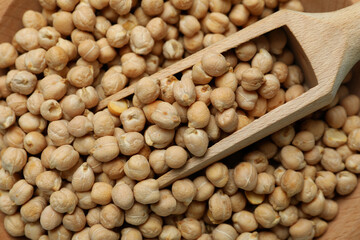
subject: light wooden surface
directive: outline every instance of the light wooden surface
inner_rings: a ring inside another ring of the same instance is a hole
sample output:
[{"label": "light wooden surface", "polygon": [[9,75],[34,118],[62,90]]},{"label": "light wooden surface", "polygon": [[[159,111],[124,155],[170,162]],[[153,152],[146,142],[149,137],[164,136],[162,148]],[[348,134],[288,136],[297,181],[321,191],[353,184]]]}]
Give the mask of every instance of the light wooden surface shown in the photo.
[{"label": "light wooden surface", "polygon": [[[360,186],[358,186],[355,192],[351,195],[345,198],[339,199],[340,211],[335,221],[330,223],[328,232],[320,239],[324,240],[330,240],[334,239],[341,240],[360,239],[360,231],[358,226],[360,222]],[[21,27],[21,17],[23,12],[27,9],[40,9],[37,0],[0,0],[0,42],[10,41],[15,32]],[[306,11],[315,12],[324,12],[342,8],[360,0],[302,0]],[[3,228],[3,215],[0,214],[0,240],[17,239],[18,238],[10,238]],[[178,72],[178,71],[175,65],[166,72],[159,72],[157,77],[165,77]],[[120,99],[133,93],[131,88],[126,90],[124,95],[119,94],[113,99]],[[188,68],[189,67],[201,59],[201,54],[199,54],[191,61],[186,63]],[[274,125],[279,126],[276,128],[281,128],[285,126],[286,121],[281,121],[277,123],[271,121],[270,117],[266,118]],[[360,83],[352,82],[351,85],[354,86],[353,90],[358,94],[360,94]],[[212,49],[219,52],[223,52],[225,47],[218,45],[213,45]],[[331,35],[336,36],[342,31],[334,29]],[[334,69],[335,65],[330,65],[324,66],[325,70]],[[293,111],[304,105],[292,105]],[[261,136],[255,136],[253,141],[249,141],[248,144],[261,138]],[[335,49],[328,48],[330,57],[333,52],[335,52]],[[245,41],[253,37],[241,37],[241,41]],[[299,116],[293,116],[290,121],[295,121],[294,119],[299,118]],[[257,31],[258,35],[266,31]],[[281,23],[277,23],[279,26],[286,22]],[[266,29],[271,30],[268,25]],[[323,105],[325,101],[318,104]],[[308,76],[312,75],[311,70]],[[357,74],[358,78],[360,78],[360,74]],[[256,124],[252,127],[256,129]],[[281,110],[276,113],[280,114]],[[315,91],[311,91],[312,95]],[[103,107],[107,106],[105,103]]]}]

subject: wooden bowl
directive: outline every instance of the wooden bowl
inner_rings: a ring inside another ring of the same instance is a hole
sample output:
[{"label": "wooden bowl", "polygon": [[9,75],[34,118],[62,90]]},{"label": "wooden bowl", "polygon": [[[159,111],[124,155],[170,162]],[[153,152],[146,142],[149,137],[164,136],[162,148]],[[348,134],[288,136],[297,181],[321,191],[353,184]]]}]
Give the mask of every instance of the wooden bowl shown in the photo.
[{"label": "wooden bowl", "polygon": [[[339,214],[329,225],[328,231],[319,239],[324,240],[353,240],[360,239],[360,230],[358,226],[360,223],[360,209],[359,205],[360,199],[360,183],[355,191],[350,195],[344,198],[339,198]],[[22,26],[22,16],[25,11],[30,9],[40,11],[42,10],[37,0],[28,0],[24,1],[20,0],[0,0],[0,42],[11,42],[13,36]],[[328,12],[343,8],[352,4],[360,1],[360,0],[301,0],[304,6],[306,12]],[[349,84],[351,92],[360,96],[360,81],[353,81],[356,79],[360,79],[360,63],[354,67],[353,71],[354,75],[353,80]],[[3,221],[4,215],[0,213],[0,240],[7,240],[26,239],[24,238],[11,238],[6,232],[3,225]]]}]

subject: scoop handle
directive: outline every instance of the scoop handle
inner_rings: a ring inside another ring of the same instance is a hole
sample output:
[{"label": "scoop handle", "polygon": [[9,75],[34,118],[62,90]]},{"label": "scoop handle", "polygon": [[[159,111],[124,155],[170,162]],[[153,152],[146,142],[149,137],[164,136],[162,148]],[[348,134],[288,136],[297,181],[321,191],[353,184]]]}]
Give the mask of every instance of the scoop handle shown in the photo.
[{"label": "scoop handle", "polygon": [[[345,50],[343,55],[343,59],[340,71],[344,71],[345,76],[350,70],[360,59],[360,2],[359,2],[343,9],[338,10],[334,12],[323,13],[316,16],[320,18],[337,28],[341,30],[346,40],[346,45]],[[330,32],[328,38],[336,41],[337,36]],[[329,49],[327,50],[336,53],[337,49]]]}]

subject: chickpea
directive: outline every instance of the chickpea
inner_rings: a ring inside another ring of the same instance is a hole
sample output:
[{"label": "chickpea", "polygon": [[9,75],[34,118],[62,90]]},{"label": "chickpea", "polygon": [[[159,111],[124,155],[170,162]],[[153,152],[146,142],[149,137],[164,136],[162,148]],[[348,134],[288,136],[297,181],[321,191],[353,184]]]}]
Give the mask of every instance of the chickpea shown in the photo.
[{"label": "chickpea", "polygon": [[41,133],[34,131],[29,133],[24,137],[24,147],[27,152],[34,155],[39,154],[47,145],[45,138]]},{"label": "chickpea", "polygon": [[[235,5],[234,5],[230,13],[229,14],[229,18],[231,22],[237,26],[241,26],[245,25],[248,21],[250,14],[249,10],[242,4],[237,4]],[[245,61],[243,60],[239,59],[242,61]],[[249,61],[251,59],[250,57]],[[246,61],[248,61],[247,59]]]},{"label": "chickpea", "polygon": [[305,219],[301,218],[303,219],[299,219],[294,225],[289,228],[289,232],[292,238],[295,239],[312,239],[315,235],[315,225],[312,221]]},{"label": "chickpea", "polygon": [[206,153],[208,145],[209,140],[208,139],[207,133],[203,130],[199,129],[189,128],[185,130],[184,135],[184,142],[186,147],[190,152],[192,154],[198,157],[202,156]]},{"label": "chickpea", "polygon": [[263,172],[262,172],[258,174],[258,178],[256,186],[254,190],[253,189],[254,193],[259,194],[269,194],[273,192],[275,187],[275,178],[273,175]]},{"label": "chickpea", "polygon": [[151,238],[156,237],[161,234],[162,228],[162,223],[163,223],[162,219],[158,216],[154,214],[151,214],[147,220],[146,222],[139,226],[139,230],[140,230],[144,238]]},{"label": "chickpea", "polygon": [[175,199],[180,202],[184,203],[186,206],[189,205],[192,201],[196,194],[196,187],[192,181],[188,179],[181,179],[183,180],[178,180],[173,183],[172,186],[172,193]]},{"label": "chickpea", "polygon": [[180,123],[180,118],[175,107],[173,107],[170,103],[164,102],[160,102],[157,106],[155,110],[151,115],[151,118],[156,125],[164,129],[173,129],[179,125]]},{"label": "chickpea", "polygon": [[158,41],[165,38],[167,34],[167,31],[168,27],[166,23],[163,19],[159,17],[154,17],[156,18],[152,18],[147,24],[146,27],[150,33],[152,38],[156,41]]},{"label": "chickpea", "polygon": [[224,194],[222,190],[219,190],[210,198],[208,203],[209,205],[208,213],[207,214],[211,222],[215,224],[215,223],[219,223],[223,222],[227,220],[231,217],[232,210],[231,203],[230,199],[228,195]]},{"label": "chickpea", "polygon": [[150,153],[149,158],[149,163],[152,170],[157,174],[162,174],[166,172],[169,168],[165,161],[165,151],[167,150],[154,150]]},{"label": "chickpea", "polygon": [[192,72],[187,72],[187,73],[183,75],[181,81],[176,81],[174,84],[173,90],[174,94],[174,97],[177,103],[182,106],[185,107],[189,106],[194,103],[196,99],[196,95],[195,86],[192,80],[191,73]]},{"label": "chickpea", "polygon": [[[17,93],[12,93],[6,98],[6,102],[7,106],[11,108],[14,112],[16,116],[20,116],[26,113],[27,111],[27,105],[26,107],[27,100],[27,96]],[[5,120],[4,118],[3,121],[10,121],[10,123],[12,122],[11,119],[12,118],[8,115],[12,114],[6,110],[6,105],[2,105],[2,108],[5,113],[3,116],[5,116]],[[2,123],[6,126],[7,126],[7,123]],[[8,128],[7,127],[3,127],[6,128]],[[5,110],[4,108],[5,106]],[[0,110],[1,112],[1,108]]]},{"label": "chickpea", "polygon": [[188,157],[188,154],[185,149],[179,146],[172,146],[168,148],[167,148],[165,152],[164,153],[164,160],[166,165],[164,166],[167,166],[171,168],[179,168],[183,166],[186,162]]},{"label": "chickpea", "polygon": [[281,188],[287,193],[288,197],[291,197],[302,191],[304,184],[304,179],[302,174],[293,170],[290,169],[285,171],[281,178]]},{"label": "chickpea", "polygon": [[109,229],[122,226],[124,222],[124,215],[123,211],[113,204],[109,204],[105,206],[104,206],[101,211],[100,214],[100,222],[102,225],[103,226]]},{"label": "chickpea", "polygon": [[130,35],[130,44],[131,50],[137,54],[142,55],[146,55],[150,53],[154,45],[154,40],[151,35],[151,34],[147,28],[140,26],[136,26],[131,30]]},{"label": "chickpea", "polygon": [[116,240],[120,238],[120,234],[110,230],[109,230],[101,225],[102,224],[96,224],[90,227],[89,234],[90,239],[97,240],[99,240],[105,238],[109,240]]},{"label": "chickpea", "polygon": [[271,74],[275,75],[278,79],[280,83],[282,83],[287,79],[288,73],[288,66],[284,63],[279,61],[274,63],[271,72]]},{"label": "chickpea", "polygon": [[271,137],[272,141],[279,147],[282,147],[290,144],[295,136],[295,130],[292,125],[286,127],[271,135]]},{"label": "chickpea", "polygon": [[312,221],[314,222],[315,226],[315,235],[313,236],[318,237],[325,233],[328,227],[328,223],[325,221],[317,217],[315,218],[313,218]]},{"label": "chickpea", "polygon": [[222,112],[217,112],[215,116],[216,123],[218,127],[222,129],[223,131],[227,133],[231,133],[237,130],[238,124],[238,115],[234,109],[235,108],[231,108],[227,109]]},{"label": "chickpea", "polygon": [[192,68],[192,77],[194,84],[208,84],[212,79],[212,77],[207,74],[202,67],[202,66],[201,62],[197,62]]},{"label": "chickpea", "polygon": [[188,206],[186,213],[186,217],[191,218],[197,219],[198,220],[202,218],[203,217],[206,210],[206,202],[202,202],[194,201]]},{"label": "chickpea", "polygon": [[[37,40],[40,46],[45,49],[48,50],[52,47],[54,47],[58,41],[58,40],[61,36],[61,35],[54,27],[44,26],[46,27],[42,27],[38,32],[38,35]],[[53,53],[55,53],[54,51]]]},{"label": "chickpea", "polygon": [[162,129],[156,125],[152,125],[146,129],[144,136],[145,137],[145,141],[148,146],[152,146],[156,148],[163,148],[167,146],[173,141],[175,133],[175,131],[173,130]]},{"label": "chickpea", "polygon": [[173,89],[176,81],[177,82],[178,81],[176,77],[172,76],[165,78],[160,80],[160,93],[159,98],[164,101],[172,104],[173,102],[174,104],[175,100]]},{"label": "chickpea", "polygon": [[304,160],[304,156],[300,149],[290,145],[289,145],[282,148],[280,153],[280,157],[282,165],[287,169],[299,170],[304,168],[306,164],[306,163]]},{"label": "chickpea", "polygon": [[112,198],[112,191],[113,187],[108,183],[102,182],[95,182],[93,186],[92,187],[91,194],[91,198],[93,202],[102,205],[106,205],[110,203]]},{"label": "chickpea", "polygon": [[1,159],[2,157],[1,165],[2,163],[2,168],[10,173],[11,175],[22,170],[26,163],[27,159],[27,155],[25,150],[18,148],[9,147],[2,151]]},{"label": "chickpea", "polygon": [[138,183],[134,186],[134,194],[136,201],[142,204],[152,204],[157,202],[160,200],[160,196],[159,185],[157,181],[153,179],[148,179],[142,181]]},{"label": "chickpea", "polygon": [[206,73],[207,74],[211,76],[217,77],[222,75],[228,71],[229,67],[229,65],[224,56],[218,53],[211,53],[204,55],[201,60],[201,66]]},{"label": "chickpea", "polygon": [[32,185],[28,184],[24,179],[20,179],[22,180],[17,181],[12,187],[9,192],[9,196],[12,201],[17,205],[22,205],[28,201],[29,200],[30,200],[33,194],[34,189]]},{"label": "chickpea", "polygon": [[298,218],[298,209],[296,206],[290,205],[290,206],[283,210],[279,212],[280,220],[280,224],[284,226],[288,227],[292,225],[297,222]]},{"label": "chickpea", "polygon": [[135,226],[138,226],[144,223],[148,220],[149,216],[149,209],[147,205],[145,205],[135,202],[133,206],[128,210],[125,213],[125,220],[126,222]]},{"label": "chickpea", "polygon": [[124,240],[128,239],[141,240],[142,238],[141,232],[138,229],[134,228],[126,227],[128,228],[123,228],[121,231],[121,235]]},{"label": "chickpea", "polygon": [[24,53],[22,52],[33,50],[39,48],[38,34],[40,34],[39,31],[34,28],[23,28],[18,31],[14,35],[12,44],[19,52]]},{"label": "chickpea", "polygon": [[139,132],[143,130],[146,122],[144,112],[140,109],[136,107],[131,107],[123,112],[120,117],[121,122],[125,131],[128,132],[132,131]]},{"label": "chickpea", "polygon": [[56,31],[65,36],[67,36],[71,35],[71,34],[74,29],[74,23],[73,21],[71,12],[65,11],[58,11],[52,15],[53,19],[53,24],[52,24]]},{"label": "chickpea", "polygon": [[60,71],[64,69],[67,64],[69,60],[69,58],[67,54],[61,47],[57,46],[52,46],[54,47],[49,48],[46,53],[45,56],[46,63],[48,66],[56,71]]},{"label": "chickpea", "polygon": [[[9,43],[5,42],[0,44],[0,51],[1,55],[0,62],[0,66],[1,68],[5,68],[9,67],[15,63],[16,58],[17,60],[18,54],[14,46]],[[25,14],[24,15],[25,17]]]},{"label": "chickpea", "polygon": [[119,153],[120,152],[118,144],[116,138],[112,136],[105,136],[97,139],[94,146],[90,151],[90,152],[94,157],[97,160],[101,162],[108,162],[114,159]]},{"label": "chickpea", "polygon": [[[289,66],[288,67],[288,75],[286,79],[283,83],[284,87],[289,88],[294,85],[298,85],[302,83],[304,79],[303,76],[303,74],[300,68],[296,65],[291,65]],[[281,61],[280,59],[277,60]]]},{"label": "chickpea", "polygon": [[67,144],[71,144],[73,142],[74,138],[75,137],[71,136],[68,130],[68,121],[64,120],[60,120],[51,122],[50,123],[47,130],[48,134],[48,136],[51,140],[54,146],[59,146]]},{"label": "chickpea", "polygon": [[201,226],[199,221],[195,219],[191,218],[185,218],[178,222],[177,223],[177,227],[181,233],[181,236],[185,239],[199,239],[197,238],[201,236]]},{"label": "chickpea", "polygon": [[214,184],[213,186],[211,182],[209,182],[205,176],[200,176],[196,178],[195,178],[193,182],[195,185],[197,189],[196,194],[194,198],[194,200],[199,201],[205,201],[209,199],[213,194],[215,189]]},{"label": "chickpea", "polygon": [[170,239],[174,240],[177,239],[181,239],[181,234],[179,230],[174,226],[170,225],[164,225],[162,229],[162,231],[160,235],[159,236],[159,240],[165,240]]},{"label": "chickpea", "polygon": [[[46,50],[40,48],[38,49],[32,50],[25,54],[24,57],[24,62],[26,70],[34,74],[38,74],[42,73],[45,69],[46,67],[46,63],[45,58]],[[16,87],[16,85],[23,84],[27,84],[27,88],[34,90],[35,86],[30,85],[35,81],[36,83],[36,78],[35,76],[31,76],[29,73],[20,71],[19,73],[15,75],[12,81],[14,85],[13,87],[11,83],[10,82],[11,88],[17,89],[20,87],[18,86]],[[22,78],[29,78],[30,82],[29,83],[19,82]]]},{"label": "chickpea", "polygon": [[290,199],[287,195],[285,191],[280,187],[275,187],[274,191],[269,195],[269,202],[276,211],[281,211],[287,208],[290,204]]},{"label": "chickpea", "polygon": [[249,212],[244,210],[236,213],[232,216],[232,220],[234,224],[235,229],[240,233],[246,232],[250,232],[255,231],[258,227],[258,223],[257,223],[253,213]]},{"label": "chickpea", "polygon": [[355,115],[356,116],[352,116],[348,117],[347,118],[342,128],[343,131],[347,134],[348,134],[353,130],[360,127],[360,117]]},{"label": "chickpea", "polygon": [[20,237],[24,236],[25,227],[25,223],[21,218],[20,214],[19,213],[15,213],[15,214],[8,216],[10,215],[5,216],[4,219],[4,227],[7,233],[8,233],[13,237]]},{"label": "chickpea", "polygon": [[323,155],[321,160],[321,164],[326,170],[334,172],[338,172],[344,169],[345,168],[345,164],[343,163],[341,155],[336,151],[334,149],[328,148],[324,148],[324,150]]},{"label": "chickpea", "polygon": [[256,220],[262,227],[267,228],[271,228],[277,225],[280,221],[280,217],[278,213],[273,209],[271,205],[267,203],[264,203],[255,208],[254,215],[254,216]]}]

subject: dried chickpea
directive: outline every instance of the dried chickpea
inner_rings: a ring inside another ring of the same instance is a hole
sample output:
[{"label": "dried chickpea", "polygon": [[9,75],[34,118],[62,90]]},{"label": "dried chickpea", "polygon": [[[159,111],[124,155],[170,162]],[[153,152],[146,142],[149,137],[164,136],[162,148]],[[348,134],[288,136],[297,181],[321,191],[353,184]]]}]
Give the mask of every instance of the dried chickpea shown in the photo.
[{"label": "dried chickpea", "polygon": [[181,239],[181,234],[179,230],[174,226],[170,225],[164,225],[162,229],[162,231],[160,235],[159,236],[159,240],[176,240]]},{"label": "dried chickpea", "polygon": [[280,187],[275,187],[274,191],[269,195],[269,202],[276,211],[280,211],[286,209],[290,204],[290,199],[287,195],[285,191]]},{"label": "dried chickpea", "polygon": [[126,163],[124,167],[124,171],[126,175],[130,178],[134,180],[139,180],[137,181],[143,180],[149,176],[150,172],[150,166],[147,159],[144,156],[140,155],[133,155]]},{"label": "dried chickpea", "polygon": [[184,142],[186,147],[190,152],[192,154],[198,157],[202,156],[206,153],[208,145],[209,140],[208,139],[207,133],[203,130],[199,129],[189,128],[185,130],[184,135]]},{"label": "dried chickpea", "polygon": [[[31,72],[31,73],[38,74],[42,73],[45,69],[46,67],[46,63],[45,58],[46,50],[45,50],[41,48],[33,50],[32,50],[28,52],[24,55],[24,62],[26,69],[27,70]],[[19,73],[15,75],[13,79],[14,83],[12,84],[16,84],[16,81],[20,81],[21,77],[31,78],[29,80],[35,81],[26,73],[24,77],[24,71],[23,73],[19,72]],[[26,83],[27,84],[31,84],[31,81],[30,83]],[[10,82],[10,86],[12,87],[11,84]],[[22,84],[26,84],[24,83],[22,83]],[[31,87],[31,85],[30,86],[27,87]]]},{"label": "dried chickpea", "polygon": [[337,181],[336,188],[336,192],[341,195],[345,195],[349,194],[354,190],[357,185],[357,179],[356,175],[348,171],[342,171],[336,174]]},{"label": "dried chickpea", "polygon": [[177,202],[173,195],[172,195],[171,191],[167,189],[162,189],[164,190],[160,190],[160,197],[159,201],[151,205],[151,209],[156,215],[164,217],[168,216],[173,213],[176,209]]},{"label": "dried chickpea", "polygon": [[327,170],[333,172],[337,172],[341,171],[345,168],[345,164],[343,163],[341,155],[335,150],[330,148],[324,148],[323,155],[321,161],[321,165]]},{"label": "dried chickpea", "polygon": [[68,130],[68,121],[64,120],[56,120],[58,121],[53,121],[48,125],[48,129],[47,130],[48,136],[52,142],[53,145],[58,146],[64,145],[66,144],[70,144],[73,142],[74,138],[75,137],[71,136]]},{"label": "dried chickpea", "polygon": [[229,65],[224,56],[218,53],[211,53],[204,55],[201,60],[201,65],[203,69],[208,75],[216,77],[223,75],[224,73],[228,71],[229,67]]},{"label": "dried chickpea", "polygon": [[193,182],[189,179],[181,179],[183,180],[178,180],[173,183],[172,186],[172,193],[174,197],[177,201],[182,202],[186,205],[189,205],[192,201],[196,194],[196,187]]},{"label": "dried chickpea", "polygon": [[122,226],[124,222],[124,212],[115,205],[113,204],[109,204],[105,206],[104,206],[101,211],[100,214],[100,224],[108,229],[113,229],[113,228]]},{"label": "dried chickpea", "polygon": [[20,52],[22,53],[26,51],[28,51],[39,48],[39,42],[38,37],[39,31],[33,28],[23,28],[18,31],[15,34],[12,41],[12,45]]},{"label": "dried chickpea", "polygon": [[33,132],[29,132],[24,138],[24,147],[27,152],[34,155],[41,153],[42,151],[47,145],[45,138],[41,133],[34,131]]},{"label": "dried chickpea", "polygon": [[[167,146],[173,141],[175,133],[175,131],[173,130],[162,129],[156,125],[152,125],[146,129],[144,136],[145,137],[145,141],[148,146],[152,146],[156,148],[163,148]],[[204,149],[200,149],[201,152]]]},{"label": "dried chickpea", "polygon": [[[128,228],[123,228],[121,231],[121,235],[123,240],[131,240],[129,239],[137,240],[141,240],[142,238],[141,232],[137,229],[136,228],[126,227]],[[162,240],[161,238],[160,240]]]},{"label": "dried chickpea", "polygon": [[11,175],[22,170],[26,163],[27,159],[27,155],[25,150],[24,149],[9,147],[2,151],[1,158],[1,160],[2,168],[10,173]]},{"label": "dried chickpea", "polygon": [[232,210],[231,203],[230,199],[228,195],[224,194],[222,190],[219,190],[210,198],[208,203],[209,205],[208,213],[207,214],[211,222],[215,224],[215,223],[219,223],[223,222],[227,220],[231,217]]},{"label": "dried chickpea", "polygon": [[252,213],[248,211],[244,210],[236,213],[232,216],[232,220],[234,224],[234,226],[237,232],[241,233],[246,232],[250,232],[254,231],[258,228],[258,224],[253,213]]},{"label": "dried chickpea", "polygon": [[207,74],[202,67],[202,66],[201,62],[199,62],[195,64],[192,69],[192,77],[194,84],[208,84],[212,79],[212,77]]},{"label": "dried chickpea", "polygon": [[35,11],[29,10],[28,10],[23,14],[22,18],[22,22],[25,28],[34,28],[37,30],[39,30],[41,28],[46,26],[47,24],[45,17],[40,13]]},{"label": "dried chickpea", "polygon": [[177,227],[181,233],[181,236],[185,239],[189,240],[196,239],[201,236],[201,226],[199,221],[195,219],[191,218],[185,218],[178,222],[177,223]]},{"label": "dried chickpea", "polygon": [[22,205],[31,199],[34,190],[33,186],[28,183],[23,179],[22,179],[18,181],[12,186],[12,187],[9,192],[9,196],[12,201],[17,205]]},{"label": "dried chickpea", "polygon": [[135,226],[138,226],[144,223],[148,220],[150,211],[147,205],[145,205],[135,202],[134,204],[129,210],[125,211],[125,220],[126,222]]},{"label": "dried chickpea", "polygon": [[162,174],[166,172],[169,168],[165,161],[165,151],[167,150],[158,150],[156,149],[151,152],[148,158],[151,169],[157,174]]},{"label": "dried chickpea", "polygon": [[188,157],[188,154],[185,149],[179,146],[172,146],[168,148],[167,148],[164,154],[165,165],[171,168],[179,168],[183,166],[186,162]]},{"label": "dried chickpea", "polygon": [[344,98],[340,101],[340,105],[343,106],[348,116],[356,115],[359,111],[360,107],[360,100],[358,96],[354,95],[348,95],[348,96]]},{"label": "dried chickpea", "polygon": [[139,132],[143,130],[145,125],[146,120],[145,117],[144,112],[140,109],[136,107],[131,107],[123,112],[120,117],[121,122],[125,131],[128,132],[132,131]]},{"label": "dried chickpea", "polygon": [[152,238],[156,237],[161,234],[162,229],[162,225],[163,221],[162,221],[161,217],[158,216],[154,214],[151,214],[145,223],[141,224],[139,227],[140,232],[142,233],[143,237],[148,238]]},{"label": "dried chickpea", "polygon": [[283,83],[284,87],[289,88],[294,85],[299,85],[302,83],[304,79],[302,71],[297,65],[291,65],[289,66],[288,67],[288,75],[286,79]]},{"label": "dried chickpea", "polygon": [[282,83],[287,79],[288,73],[288,66],[284,63],[279,61],[274,63],[272,68],[271,73],[272,74],[276,76],[280,82],[281,83]]},{"label": "dried chickpea", "polygon": [[295,239],[312,239],[315,235],[315,226],[314,222],[310,221],[311,220],[300,218],[295,224],[289,228],[289,232],[292,238]]},{"label": "dried chickpea", "polygon": [[200,176],[196,178],[195,178],[193,182],[195,185],[197,189],[196,196],[195,194],[194,200],[199,201],[205,201],[209,199],[213,194],[215,189],[214,184],[213,186],[211,182],[209,182],[205,176]]},{"label": "dried chickpea", "polygon": [[16,59],[18,56],[18,54],[14,46],[9,43],[5,42],[0,44],[0,51],[1,55],[0,60],[0,66],[1,68],[5,68],[9,67],[14,64]]},{"label": "dried chickpea", "polygon": [[269,194],[273,192],[275,187],[275,177],[272,175],[265,172],[262,172],[258,174],[257,183],[255,189],[252,191],[257,194]]},{"label": "dried chickpea", "polygon": [[160,200],[160,196],[159,185],[157,181],[153,179],[149,179],[141,181],[134,186],[134,196],[137,202],[141,203],[142,204],[152,204],[157,202]]},{"label": "dried chickpea", "polygon": [[97,139],[94,146],[90,151],[90,152],[94,157],[97,161],[104,162],[108,162],[112,160],[116,157],[117,157],[120,151],[119,148],[116,138],[113,136],[105,136]]},{"label": "dried chickpea", "polygon": [[131,30],[130,35],[130,44],[131,50],[137,54],[142,55],[146,55],[150,53],[154,45],[154,40],[151,35],[151,34],[148,29],[142,26],[136,26]]},{"label": "dried chickpea", "polygon": [[281,149],[280,156],[281,162],[283,166],[287,169],[299,170],[304,168],[306,164],[306,163],[304,160],[304,156],[301,150],[294,146],[288,145],[289,146],[285,146]]},{"label": "dried chickpea", "polygon": [[91,196],[92,201],[96,203],[96,204],[105,205],[109,204],[111,202],[112,196],[112,191],[113,187],[108,183],[102,182],[95,182],[93,186],[92,185]]},{"label": "dried chickpea", "polygon": [[46,64],[51,68],[57,71],[60,71],[64,69],[67,64],[69,60],[69,58],[67,54],[61,47],[57,46],[52,46],[54,47],[49,48],[46,53],[45,56]]},{"label": "dried chickpea", "polygon": [[89,235],[90,239],[95,240],[100,240],[106,238],[104,239],[113,240],[118,240],[120,237],[119,233],[117,233],[104,227],[100,224],[96,224],[92,226],[91,226],[89,231]]},{"label": "dried chickpea", "polygon": [[321,190],[318,190],[318,192],[315,197],[311,202],[307,203],[302,203],[301,207],[301,211],[311,216],[316,216],[320,215],[323,211],[325,207],[325,202],[326,200]]},{"label": "dried chickpea", "polygon": [[194,103],[196,99],[196,95],[195,86],[192,80],[192,72],[188,72],[182,76],[181,81],[175,81],[173,89],[174,97],[177,103],[182,106],[185,107],[189,106]]},{"label": "dried chickpea", "polygon": [[295,195],[300,192],[303,188],[304,184],[304,179],[302,174],[293,170],[289,169],[290,170],[286,170],[284,174],[282,175],[280,184],[282,189],[287,193],[288,197],[291,197]]},{"label": "dried chickpea", "polygon": [[20,237],[24,236],[25,227],[25,223],[22,219],[19,213],[16,213],[12,215],[8,215],[4,217],[4,227],[7,233],[8,233],[13,237]]},{"label": "dried chickpea", "polygon": [[314,222],[315,226],[315,235],[313,236],[318,237],[325,233],[328,228],[328,223],[325,221],[317,217],[315,218],[313,218],[312,221]]}]

